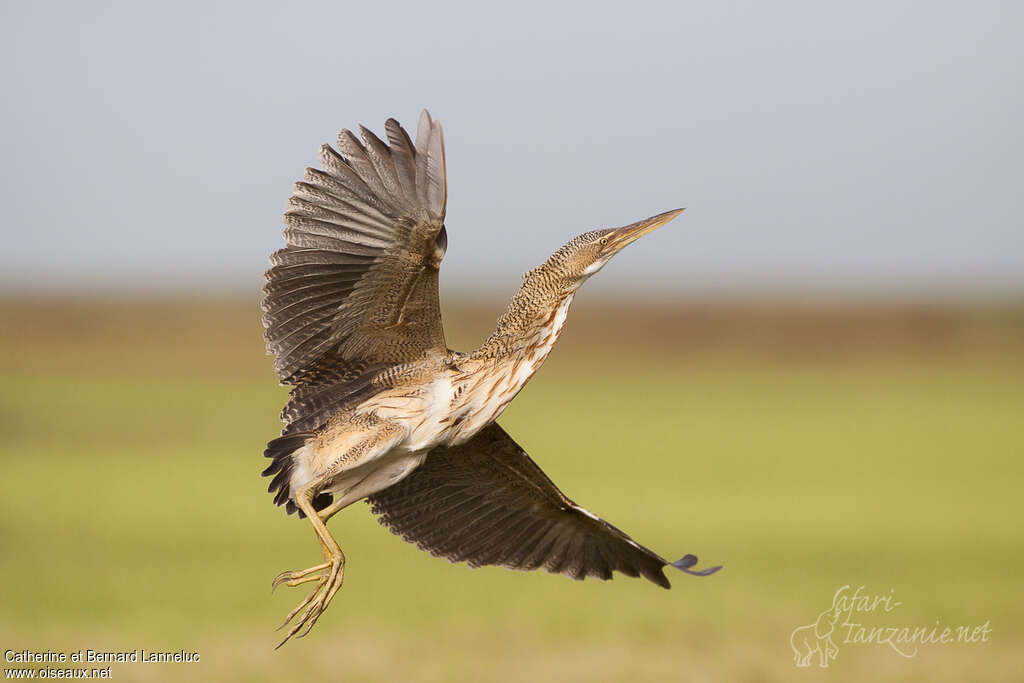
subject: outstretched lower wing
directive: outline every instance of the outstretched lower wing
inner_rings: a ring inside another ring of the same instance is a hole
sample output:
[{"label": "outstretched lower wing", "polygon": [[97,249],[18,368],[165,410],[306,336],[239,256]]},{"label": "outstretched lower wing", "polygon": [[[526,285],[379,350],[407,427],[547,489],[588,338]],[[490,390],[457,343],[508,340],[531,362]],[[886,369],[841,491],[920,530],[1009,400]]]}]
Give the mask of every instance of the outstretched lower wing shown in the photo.
[{"label": "outstretched lower wing", "polygon": [[362,142],[345,129],[338,136],[338,152],[325,144],[320,151],[321,170],[307,169],[304,180],[296,184],[285,215],[287,246],[273,254],[264,289],[263,316],[268,350],[275,355],[275,368],[282,382],[295,385],[336,384],[370,366],[396,364],[446,352],[438,299],[438,268],[446,248],[444,221],[447,189],[442,128],[425,110],[421,116],[415,145],[395,119],[385,123],[389,145],[361,126]]},{"label": "outstretched lower wing", "polygon": [[459,447],[433,449],[419,468],[403,480],[367,499],[380,522],[408,541],[435,555],[474,566],[497,565],[519,570],[543,569],[581,580],[589,576],[607,580],[615,570],[630,576],[642,576],[665,588],[671,588],[662,568],[669,565],[691,574],[708,575],[721,567],[695,571],[690,569],[698,560],[691,554],[673,563],[633,541],[628,535],[579,506],[565,496],[496,422]]}]

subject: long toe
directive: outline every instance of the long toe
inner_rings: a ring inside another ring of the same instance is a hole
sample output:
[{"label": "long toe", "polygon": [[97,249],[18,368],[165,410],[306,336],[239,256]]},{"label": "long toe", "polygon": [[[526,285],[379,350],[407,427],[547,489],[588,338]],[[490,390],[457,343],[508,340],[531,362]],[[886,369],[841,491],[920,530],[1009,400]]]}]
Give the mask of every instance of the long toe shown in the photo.
[{"label": "long toe", "polygon": [[299,581],[296,583],[290,583],[297,580],[327,569],[332,567],[332,562],[328,561],[318,565],[302,570],[285,571],[276,576],[272,582],[272,593],[282,582],[294,586],[306,581]]},{"label": "long toe", "polygon": [[344,569],[345,561],[343,555],[340,559],[335,561],[332,565],[330,575],[324,595],[323,600],[323,609],[325,610],[343,584],[344,576]]},{"label": "long toe", "polygon": [[305,612],[292,626],[288,633],[277,647],[281,646],[293,637],[303,637],[310,632],[327,608],[343,582],[345,558],[343,554],[339,554],[330,564],[330,570],[321,576],[322,582],[288,617],[282,627],[290,622],[299,611],[305,608]]},{"label": "long toe", "polygon": [[320,617],[326,610],[343,583],[344,571],[344,558],[342,557],[333,563],[332,569],[323,591],[315,604],[315,610],[311,607],[306,626],[297,637],[303,637],[309,633]]},{"label": "long toe", "polygon": [[326,584],[326,577],[318,577],[320,582],[306,597],[302,602],[288,614],[283,622],[274,630],[279,630],[283,628],[303,609],[312,603],[322,592]]}]

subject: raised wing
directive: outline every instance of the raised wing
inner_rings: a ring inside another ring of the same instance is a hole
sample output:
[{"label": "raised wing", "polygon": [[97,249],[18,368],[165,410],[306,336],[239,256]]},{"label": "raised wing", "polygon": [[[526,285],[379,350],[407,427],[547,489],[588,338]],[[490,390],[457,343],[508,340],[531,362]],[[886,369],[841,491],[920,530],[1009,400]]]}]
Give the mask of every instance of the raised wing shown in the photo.
[{"label": "raised wing", "polygon": [[283,383],[298,385],[335,384],[370,367],[391,365],[446,352],[438,299],[438,268],[446,248],[444,221],[447,189],[442,126],[425,111],[421,115],[415,145],[394,118],[386,122],[388,145],[361,126],[362,143],[346,129],[338,135],[338,153],[327,144],[320,149],[321,170],[307,169],[304,180],[296,184],[285,215],[286,247],[273,254],[264,289],[263,316],[267,349],[275,355],[275,369]]},{"label": "raised wing", "polygon": [[698,560],[693,554],[672,563],[632,540],[628,535],[579,506],[565,496],[496,422],[459,447],[432,450],[422,465],[404,480],[368,498],[380,522],[408,541],[435,555],[474,566],[497,565],[519,570],[543,569],[581,580],[589,576],[607,580],[615,570],[630,576],[642,576],[667,589],[671,586],[662,569],[668,564],[690,574],[705,575],[718,571],[719,567],[696,571],[690,569]]}]

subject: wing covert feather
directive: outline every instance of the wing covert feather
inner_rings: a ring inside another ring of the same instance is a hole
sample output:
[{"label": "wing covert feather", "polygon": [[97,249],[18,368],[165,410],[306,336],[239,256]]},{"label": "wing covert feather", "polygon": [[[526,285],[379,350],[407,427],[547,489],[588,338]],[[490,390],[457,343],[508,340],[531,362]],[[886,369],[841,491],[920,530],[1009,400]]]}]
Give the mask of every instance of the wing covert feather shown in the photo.
[{"label": "wing covert feather", "polygon": [[668,564],[691,574],[707,575],[719,567],[699,571],[689,570],[698,560],[691,554],[673,563],[632,540],[628,535],[581,507],[565,496],[501,427],[494,422],[462,446],[433,449],[422,465],[404,480],[367,498],[380,522],[396,534],[432,554],[456,562],[466,562],[471,566],[496,565],[519,570],[543,569],[579,580],[589,577],[610,580],[614,570],[633,577],[641,576],[666,589],[671,586],[662,569]]}]

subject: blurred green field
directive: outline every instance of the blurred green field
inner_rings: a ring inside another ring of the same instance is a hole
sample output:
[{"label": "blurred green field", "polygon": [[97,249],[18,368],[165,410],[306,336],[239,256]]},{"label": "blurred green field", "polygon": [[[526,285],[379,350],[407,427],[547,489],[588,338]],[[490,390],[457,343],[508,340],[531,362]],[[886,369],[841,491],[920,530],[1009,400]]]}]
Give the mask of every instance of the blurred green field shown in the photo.
[{"label": "blurred green field", "polygon": [[[268,591],[273,575],[320,561],[309,525],[273,506],[260,476],[262,445],[280,429],[276,416],[284,397],[263,354],[254,304],[4,302],[0,410],[3,505],[0,509],[0,645],[4,649],[199,650],[200,664],[113,664],[117,680],[344,681],[1019,680],[1024,674],[1024,501],[1024,341],[1020,312],[824,315],[733,311],[727,319],[676,312],[620,313],[588,301],[547,364],[504,415],[502,423],[567,494],[666,556],[691,552],[726,569],[709,579],[671,573],[673,591],[621,576],[609,583],[453,565],[425,554],[379,527],[362,503],[330,522],[349,559],[344,587],[312,634],[276,652],[274,627],[304,594],[300,589]],[[795,669],[788,636],[830,606],[833,593],[847,583],[903,602],[883,623],[910,626],[992,624],[989,643],[925,645],[914,658],[903,658],[884,645],[844,644],[830,668]],[[451,321],[453,346],[466,346],[483,335],[489,315],[466,314]],[[640,341],[627,360],[620,345],[631,325]],[[835,329],[838,319],[863,340],[850,346]]]}]

